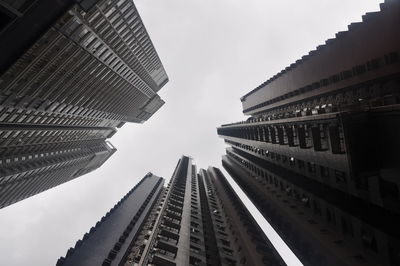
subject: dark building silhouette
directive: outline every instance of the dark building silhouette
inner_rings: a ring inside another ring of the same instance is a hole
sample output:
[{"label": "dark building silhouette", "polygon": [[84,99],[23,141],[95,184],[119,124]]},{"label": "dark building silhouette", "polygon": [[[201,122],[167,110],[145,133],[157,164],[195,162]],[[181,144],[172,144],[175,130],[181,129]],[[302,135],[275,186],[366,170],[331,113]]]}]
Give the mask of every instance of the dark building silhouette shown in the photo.
[{"label": "dark building silhouette", "polygon": [[77,242],[74,248],[69,249],[65,258],[60,258],[57,265],[69,265],[73,266],[84,265],[120,265],[116,262],[123,260],[126,256],[126,252],[130,250],[132,244],[138,239],[140,232],[146,224],[146,220],[150,217],[153,207],[156,206],[162,192],[164,180],[150,173],[148,173],[142,180],[119,201],[95,226],[90,229],[89,233],[86,233],[82,239]]},{"label": "dark building silhouette", "polygon": [[397,29],[400,24],[400,1],[389,0],[381,4],[381,11],[364,14],[362,22],[349,24],[348,31],[336,33],[336,38],[329,40],[241,98],[244,114],[251,116],[246,121],[224,125],[218,128],[218,133],[230,147],[223,159],[223,165],[305,265],[400,265],[400,193],[400,142],[398,137],[400,133],[400,36]]},{"label": "dark building silhouette", "polygon": [[[68,252],[66,257],[59,260],[57,265],[156,265],[160,266],[191,265],[285,265],[271,244],[229,184],[219,169],[211,167],[207,170],[201,169],[198,174],[191,158],[183,156],[179,161],[170,181],[164,191],[153,193],[146,206],[153,206],[152,208],[142,207],[143,213],[134,215],[141,203],[136,202],[138,195],[134,192],[120,202],[110,213],[99,226],[95,227],[82,241],[78,241],[76,247]],[[159,191],[157,187],[152,188],[157,178],[152,176],[153,183],[144,188],[144,184],[149,183],[150,177],[145,177],[135,190]],[[125,222],[120,222],[120,215],[127,217]],[[104,239],[104,244],[97,245],[98,239]],[[130,219],[147,215],[147,219]],[[161,185],[161,180],[156,183]],[[84,261],[82,256],[86,256]]]},{"label": "dark building silhouette", "polygon": [[2,54],[0,61],[0,208],[77,177],[102,165],[116,150],[106,142],[125,122],[142,123],[150,118],[164,103],[157,93],[168,81],[167,75],[132,0],[109,1],[103,0],[64,1],[42,0],[0,1],[0,47]]}]

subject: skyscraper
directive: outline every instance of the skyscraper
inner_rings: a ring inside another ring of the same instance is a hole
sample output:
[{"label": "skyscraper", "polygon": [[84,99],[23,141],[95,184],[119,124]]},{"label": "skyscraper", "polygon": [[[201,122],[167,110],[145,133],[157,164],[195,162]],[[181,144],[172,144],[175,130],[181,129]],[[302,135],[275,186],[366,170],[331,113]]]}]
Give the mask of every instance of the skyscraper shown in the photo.
[{"label": "skyscraper", "polygon": [[[104,228],[100,226],[85,236],[83,241],[79,241],[74,249],[68,252],[66,257],[59,260],[57,265],[101,265],[123,265],[157,265],[161,266],[184,265],[285,265],[271,244],[231,187],[219,169],[211,167],[207,170],[201,169],[198,174],[191,158],[183,156],[179,161],[170,181],[163,192],[153,194],[152,202],[146,206],[153,206],[152,210],[143,208],[143,216],[149,217],[145,220],[135,219],[136,228],[141,228],[141,232],[130,229],[128,233],[123,233],[123,242],[115,246],[113,251],[109,252],[109,248],[103,250],[95,244],[96,239],[104,239],[105,243],[115,244],[107,239],[118,239],[124,228],[128,226],[129,219],[121,224],[118,212],[127,217],[133,217],[136,211],[134,207],[128,207],[135,202],[136,194],[131,194],[128,201],[123,199],[120,206],[124,206],[124,211],[117,206],[103,223],[114,224],[113,228]],[[87,255],[88,260],[79,260],[80,253]],[[148,181],[142,181],[137,190],[142,189],[143,184]]]},{"label": "skyscraper", "polygon": [[125,122],[142,123],[150,118],[164,103],[157,93],[168,81],[167,75],[132,0],[72,1],[26,1],[1,1],[0,6],[0,46],[2,53],[0,60],[0,208],[77,177],[101,166],[116,150],[106,142]]},{"label": "skyscraper", "polygon": [[400,39],[396,28],[400,21],[400,2],[387,0],[381,6],[381,11],[365,14],[362,22],[349,24],[348,31],[336,33],[336,39],[331,39],[242,97],[243,113],[251,116],[246,121],[224,125],[218,128],[218,133],[230,147],[223,159],[223,165],[305,265],[400,265],[400,204],[399,157],[400,143],[397,137],[400,133],[399,113],[400,93]]},{"label": "skyscraper", "polygon": [[118,262],[124,260],[133,243],[138,240],[140,231],[143,229],[147,219],[152,218],[151,213],[153,208],[157,207],[157,203],[162,193],[164,180],[150,173],[149,173],[132,189],[93,227],[84,235],[83,239],[78,241],[74,248],[69,249],[65,258],[61,258],[56,265],[119,265]]}]

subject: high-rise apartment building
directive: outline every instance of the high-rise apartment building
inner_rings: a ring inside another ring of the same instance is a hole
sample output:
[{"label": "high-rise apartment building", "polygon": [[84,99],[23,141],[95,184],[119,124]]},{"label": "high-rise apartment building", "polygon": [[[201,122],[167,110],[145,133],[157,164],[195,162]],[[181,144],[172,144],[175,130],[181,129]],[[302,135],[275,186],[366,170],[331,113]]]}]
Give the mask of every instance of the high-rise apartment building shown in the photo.
[{"label": "high-rise apartment building", "polygon": [[336,33],[336,38],[329,40],[241,98],[244,114],[251,116],[246,121],[224,125],[218,128],[218,133],[230,147],[223,159],[223,165],[305,265],[400,265],[400,167],[400,142],[398,137],[400,130],[400,36],[397,29],[400,22],[400,1],[386,0],[381,6],[381,11],[364,14],[362,22],[349,25],[348,31]]},{"label": "high-rise apartment building", "polygon": [[141,231],[148,228],[147,221],[153,217],[154,213],[163,190],[164,179],[156,176],[149,172],[144,178],[119,201],[95,226],[90,229],[89,233],[86,233],[82,239],[77,242],[74,248],[70,248],[65,256],[58,260],[57,265],[71,266],[86,265],[121,265],[120,262],[126,260],[127,255],[132,248],[133,244],[141,239]]},{"label": "high-rise apartment building", "polygon": [[[201,169],[198,174],[191,158],[183,156],[179,161],[168,185],[160,192],[159,187],[154,187],[155,180],[146,189],[149,199],[141,214],[136,214],[139,204],[135,199],[139,200],[139,195],[134,192],[124,199],[113,209],[96,230],[92,229],[90,233],[77,243],[76,247],[68,252],[66,257],[59,260],[57,265],[155,265],[159,266],[190,265],[285,265],[269,241],[227,181],[219,169],[211,167],[207,170]],[[150,177],[145,177],[141,184],[137,185],[137,191],[144,189],[143,184],[149,183]],[[122,214],[126,218],[125,222],[120,222]],[[97,244],[100,239],[104,239],[104,244]],[[140,215],[147,218],[139,219]],[[151,188],[156,192],[150,193]],[[161,180],[156,182],[161,185]],[[107,248],[101,247],[106,244]]]},{"label": "high-rise apartment building", "polygon": [[77,177],[102,165],[116,150],[106,142],[125,122],[142,123],[150,118],[164,103],[157,93],[168,81],[167,75],[132,0],[109,1],[105,0],[64,1],[42,0],[0,1],[0,47],[2,54],[0,61],[0,208]]}]

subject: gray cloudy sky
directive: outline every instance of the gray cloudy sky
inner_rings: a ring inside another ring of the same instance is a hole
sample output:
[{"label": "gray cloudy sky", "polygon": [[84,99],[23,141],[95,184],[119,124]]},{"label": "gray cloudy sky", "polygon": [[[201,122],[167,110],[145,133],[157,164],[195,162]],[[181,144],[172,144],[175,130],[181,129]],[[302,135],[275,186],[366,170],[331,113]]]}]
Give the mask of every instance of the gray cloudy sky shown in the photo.
[{"label": "gray cloudy sky", "polygon": [[346,30],[349,23],[360,21],[364,13],[379,10],[379,0],[216,0],[136,0],[135,3],[170,78],[170,82],[159,92],[166,104],[144,125],[126,124],[111,140],[118,151],[103,167],[92,173],[0,210],[0,264],[5,266],[22,265],[39,266],[54,265],[58,258],[65,255],[68,248],[72,246],[134,185],[149,171],[166,178],[170,177],[179,158],[183,154],[192,156],[198,167],[221,166],[220,160],[225,148],[222,139],[217,137],[216,127],[222,124],[242,120],[240,97],[328,39],[333,37],[336,32]]}]

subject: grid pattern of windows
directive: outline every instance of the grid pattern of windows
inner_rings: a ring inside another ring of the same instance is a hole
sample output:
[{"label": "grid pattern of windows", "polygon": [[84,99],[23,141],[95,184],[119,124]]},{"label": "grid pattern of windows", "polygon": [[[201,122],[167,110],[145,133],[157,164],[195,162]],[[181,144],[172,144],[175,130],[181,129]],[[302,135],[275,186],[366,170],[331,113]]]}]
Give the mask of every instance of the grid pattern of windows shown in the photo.
[{"label": "grid pattern of windows", "polygon": [[28,197],[68,181],[96,168],[100,166],[115,151],[103,142],[98,143],[81,147],[69,148],[38,153],[33,152],[24,154],[20,156],[8,157],[0,157],[0,208],[4,207]]},{"label": "grid pattern of windows", "polygon": [[[223,159],[223,165],[274,227],[284,238],[288,240],[292,248],[304,263],[312,263],[313,259],[318,259],[313,263],[321,263],[328,260],[330,253],[324,255],[323,250],[319,251],[322,257],[309,257],[310,251],[306,247],[316,251],[319,241],[326,242],[329,238],[331,250],[338,249],[343,253],[342,244],[347,243],[347,251],[354,255],[348,265],[363,265],[367,262],[374,266],[377,261],[377,254],[379,250],[384,249],[389,241],[390,235],[396,234],[396,223],[382,225],[379,220],[391,215],[379,208],[369,208],[369,213],[362,212],[371,205],[360,200],[356,200],[343,193],[326,187],[308,184],[298,176],[294,177],[289,171],[280,172],[262,161],[233,150],[227,150],[227,157]],[[316,238],[310,239],[308,245],[299,245],[299,241],[305,241],[304,235],[316,234]],[[368,233],[368,239],[374,239],[364,244]],[[395,243],[391,243],[394,249],[398,248]],[[306,232],[303,236],[299,231]]]},{"label": "grid pattern of windows", "polygon": [[[234,214],[226,212],[231,209],[230,205],[240,206],[240,200],[231,195],[228,197],[224,187],[231,186],[226,182],[217,189],[214,178],[210,178],[210,172],[201,169],[198,174],[189,157],[183,156],[179,162],[160,202],[159,209],[159,217],[156,223],[154,232],[149,232],[149,239],[139,260],[134,261],[140,265],[150,264],[160,266],[189,265],[203,266],[208,265],[282,265],[279,257],[270,244],[266,243],[255,224],[249,213],[245,213],[243,207],[233,210]],[[251,255],[248,249],[242,249],[243,245],[249,246],[253,249],[258,249],[260,256],[256,259],[250,259]],[[253,237],[242,238],[242,234],[249,234]],[[217,176],[218,180],[223,177]],[[247,229],[243,231],[242,227]],[[246,255],[248,260],[246,264]]]},{"label": "grid pattern of windows", "polygon": [[[354,66],[350,69],[345,70],[328,77],[325,77],[308,85],[280,96],[268,100],[260,104],[244,109],[243,112],[249,112],[263,108],[263,111],[257,111],[256,115],[263,113],[268,113],[269,109],[274,109],[278,106],[282,105],[288,99],[294,98],[300,95],[305,94],[311,91],[315,91],[324,92],[323,88],[336,83],[340,83],[342,81],[347,81],[350,79],[361,75],[365,77],[366,72],[375,71],[385,66],[391,67],[394,64],[400,62],[399,52],[393,52],[383,55],[382,57],[373,59],[361,64]],[[364,89],[369,87],[367,86],[359,86],[355,89],[351,88],[347,90],[353,94],[346,99],[350,104],[358,100],[357,96],[361,97],[365,100],[375,101],[379,98],[385,96],[380,93],[372,93]],[[331,97],[331,103],[341,104],[340,105],[346,104],[346,100],[338,98],[337,102]],[[263,88],[265,84],[263,84],[259,89]],[[329,91],[330,94],[337,94]],[[340,89],[339,85],[336,89]],[[393,93],[397,93],[394,89]],[[358,95],[354,91],[358,91]],[[322,98],[328,99],[326,96]]]},{"label": "grid pattern of windows", "polygon": [[24,128],[13,128],[15,129],[0,128],[0,150],[3,148],[18,146],[44,144],[64,142],[81,141],[88,140],[105,139],[111,137],[116,131],[112,128],[43,128],[34,128],[26,127]]},{"label": "grid pattern of windows", "polygon": [[[102,165],[116,150],[112,147],[108,146],[104,140],[111,137],[125,122],[141,123],[148,120],[164,103],[157,93],[169,80],[135,6],[131,0],[70,1],[44,1],[26,0],[8,1],[0,1],[0,40],[0,46],[4,47],[7,55],[0,63],[2,67],[0,77],[0,175],[5,203],[22,199],[22,194],[13,198],[5,190],[13,180],[26,180],[45,183],[36,185],[47,189],[61,181],[47,187],[50,183],[44,180],[50,179],[67,181],[91,171]],[[35,23],[35,28],[28,32],[24,32],[28,27],[30,23]],[[18,184],[22,182],[13,182],[13,191],[18,191]],[[15,48],[9,45],[15,39]],[[43,16],[49,10],[53,12]]]},{"label": "grid pattern of windows", "polygon": [[[46,190],[56,185],[63,183],[95,169],[102,165],[116,150],[102,140],[92,140],[90,141],[82,141],[53,144],[37,145],[28,145],[20,147],[8,148],[0,155],[0,186],[2,191],[1,208],[32,195],[24,194],[26,197],[21,194],[24,189],[25,183],[33,183],[30,185],[42,188],[40,191]],[[48,179],[54,180],[51,183]],[[66,176],[67,172],[71,176]]]},{"label": "grid pattern of windows", "polygon": [[[68,11],[5,72],[0,78],[0,103],[4,106],[12,106],[24,109],[96,119],[140,122],[150,117],[137,118],[140,113],[140,109],[165,83],[168,79],[147,33],[144,28],[136,9],[131,1],[101,1],[86,13],[75,7]],[[162,71],[162,81],[158,81],[159,77]]]}]

